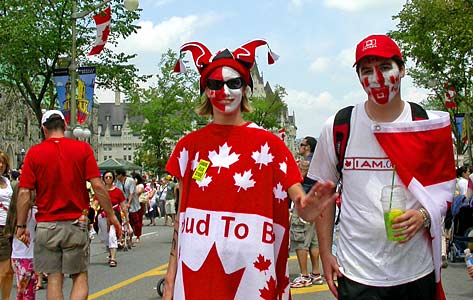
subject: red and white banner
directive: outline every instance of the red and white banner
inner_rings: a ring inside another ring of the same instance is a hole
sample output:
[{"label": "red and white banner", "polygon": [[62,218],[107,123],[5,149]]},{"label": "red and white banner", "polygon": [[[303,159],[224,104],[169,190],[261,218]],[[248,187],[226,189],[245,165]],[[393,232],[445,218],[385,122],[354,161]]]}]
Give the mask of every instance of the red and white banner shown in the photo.
[{"label": "red and white banner", "polygon": [[429,213],[431,218],[431,226],[430,233],[432,241],[432,246],[437,287],[436,300],[445,299],[440,280],[441,258],[441,217],[445,215],[448,205],[452,201],[455,185],[455,166],[450,121],[448,112],[429,112],[429,120],[395,123],[382,123],[373,125],[372,130],[379,143],[390,159],[399,177],[414,196]]},{"label": "red and white banner", "polygon": [[93,47],[89,53],[89,55],[95,55],[100,53],[103,49],[107,41],[110,31],[111,13],[111,9],[109,5],[104,11],[94,16],[94,18],[97,28],[97,33],[95,42]]}]

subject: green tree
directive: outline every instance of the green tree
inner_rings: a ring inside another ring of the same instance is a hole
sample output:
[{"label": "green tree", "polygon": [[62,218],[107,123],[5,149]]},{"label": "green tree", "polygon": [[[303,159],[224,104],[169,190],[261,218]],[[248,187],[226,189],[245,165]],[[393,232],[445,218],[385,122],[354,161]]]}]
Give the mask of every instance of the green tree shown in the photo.
[{"label": "green tree", "polygon": [[[5,88],[14,89],[24,103],[33,110],[40,125],[42,107],[49,109],[56,107],[56,94],[53,81],[53,70],[57,67],[61,57],[70,56],[72,39],[71,35],[72,19],[72,0],[58,0],[52,1],[40,0],[36,1],[24,0],[2,0],[0,5],[0,84]],[[125,38],[137,30],[137,26],[131,23],[139,18],[138,13],[126,11],[120,1],[111,1],[112,7],[112,18],[110,34],[107,45],[104,50],[91,61],[87,54],[90,50],[95,40],[96,30],[92,16],[101,10],[92,11],[97,1],[91,0],[77,1],[77,12],[93,11],[84,18],[77,19],[77,57],[79,66],[89,66],[93,65],[97,67],[97,84],[105,88],[118,88],[125,90],[135,86],[137,81],[144,80],[147,76],[139,76],[137,68],[127,62],[137,55],[127,55],[123,53],[115,53],[110,50],[111,46],[116,45],[119,38]]]},{"label": "green tree", "polygon": [[[399,21],[396,30],[390,31],[389,35],[397,41],[406,59],[412,59],[416,64],[407,71],[417,86],[433,90],[434,94],[430,95],[424,102],[425,107],[449,111],[454,124],[453,116],[460,111],[471,111],[473,103],[472,83],[473,79],[473,33],[473,2],[469,0],[409,0],[403,7],[400,13],[392,18]],[[459,106],[455,109],[445,109],[445,95],[449,87],[455,88],[456,94],[455,100]],[[462,152],[463,146],[462,139],[457,137],[457,151]],[[457,126],[452,126],[454,133],[458,137]]]},{"label": "green tree", "polygon": [[287,105],[283,101],[283,99],[287,94],[284,88],[276,84],[274,93],[271,91],[267,93],[265,97],[251,97],[250,102],[253,109],[251,113],[246,113],[245,116],[246,119],[252,121],[262,127],[268,129],[278,129],[280,121],[281,113],[287,109]]},{"label": "green tree", "polygon": [[205,120],[194,112],[199,102],[198,76],[195,71],[189,70],[183,74],[177,74],[172,71],[179,55],[169,49],[162,57],[160,61],[160,72],[156,76],[156,84],[148,88],[136,88],[128,94],[130,112],[130,116],[142,116],[144,121],[131,123],[132,130],[140,133],[143,141],[142,147],[138,150],[136,163],[145,165],[146,169],[157,169],[158,174],[163,172],[164,167],[176,141],[185,134],[194,129],[196,125]]}]

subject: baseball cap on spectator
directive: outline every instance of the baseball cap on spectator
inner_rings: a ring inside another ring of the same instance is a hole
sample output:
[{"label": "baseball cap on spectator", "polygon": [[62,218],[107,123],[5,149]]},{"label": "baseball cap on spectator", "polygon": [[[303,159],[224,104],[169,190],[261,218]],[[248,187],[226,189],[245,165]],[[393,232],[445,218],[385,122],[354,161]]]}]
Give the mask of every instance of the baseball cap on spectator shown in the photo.
[{"label": "baseball cap on spectator", "polygon": [[400,49],[394,41],[389,37],[385,35],[370,35],[364,39],[357,45],[356,50],[356,60],[352,67],[357,65],[360,61],[362,59],[367,56],[376,56],[385,58],[389,58],[398,57],[402,60],[402,55]]},{"label": "baseball cap on spectator", "polygon": [[65,120],[64,116],[62,112],[58,110],[47,110],[43,115],[41,120],[41,124],[43,125],[48,121],[55,119],[60,119]]}]

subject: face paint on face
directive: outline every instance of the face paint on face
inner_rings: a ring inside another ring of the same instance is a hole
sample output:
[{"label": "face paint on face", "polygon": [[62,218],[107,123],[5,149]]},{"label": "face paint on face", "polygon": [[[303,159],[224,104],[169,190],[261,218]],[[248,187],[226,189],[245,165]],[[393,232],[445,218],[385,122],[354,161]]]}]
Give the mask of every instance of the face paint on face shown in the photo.
[{"label": "face paint on face", "polygon": [[[232,113],[239,109],[240,109],[243,94],[243,90],[244,86],[237,89],[230,89],[225,83],[220,90],[212,90],[206,87],[205,92],[211,103],[213,107],[224,113]],[[230,67],[224,66],[216,69],[212,72],[208,79],[212,79],[222,81],[227,81],[233,79],[240,78],[241,76],[236,70]]]},{"label": "face paint on face", "polygon": [[399,93],[400,87],[400,81],[401,75],[399,67],[393,60],[389,60],[374,58],[374,59],[363,62],[359,69],[359,79],[370,100],[374,101],[377,104],[383,105],[393,100],[395,96]]}]

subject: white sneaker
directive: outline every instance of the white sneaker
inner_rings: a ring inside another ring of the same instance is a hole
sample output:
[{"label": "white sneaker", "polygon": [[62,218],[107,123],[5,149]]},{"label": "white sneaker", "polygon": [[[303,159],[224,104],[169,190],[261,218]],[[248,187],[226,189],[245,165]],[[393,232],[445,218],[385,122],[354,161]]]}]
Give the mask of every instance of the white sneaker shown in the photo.
[{"label": "white sneaker", "polygon": [[316,285],[320,285],[324,283],[322,276],[319,274],[310,273],[309,275],[312,281],[312,284]]},{"label": "white sneaker", "polygon": [[89,237],[92,241],[94,239],[96,234],[97,234],[94,229],[91,229],[89,232]]},{"label": "white sneaker", "polygon": [[307,287],[312,285],[312,281],[310,277],[310,276],[307,275],[305,276],[301,274],[300,276],[296,278],[290,283],[290,287],[292,288],[296,288]]}]

